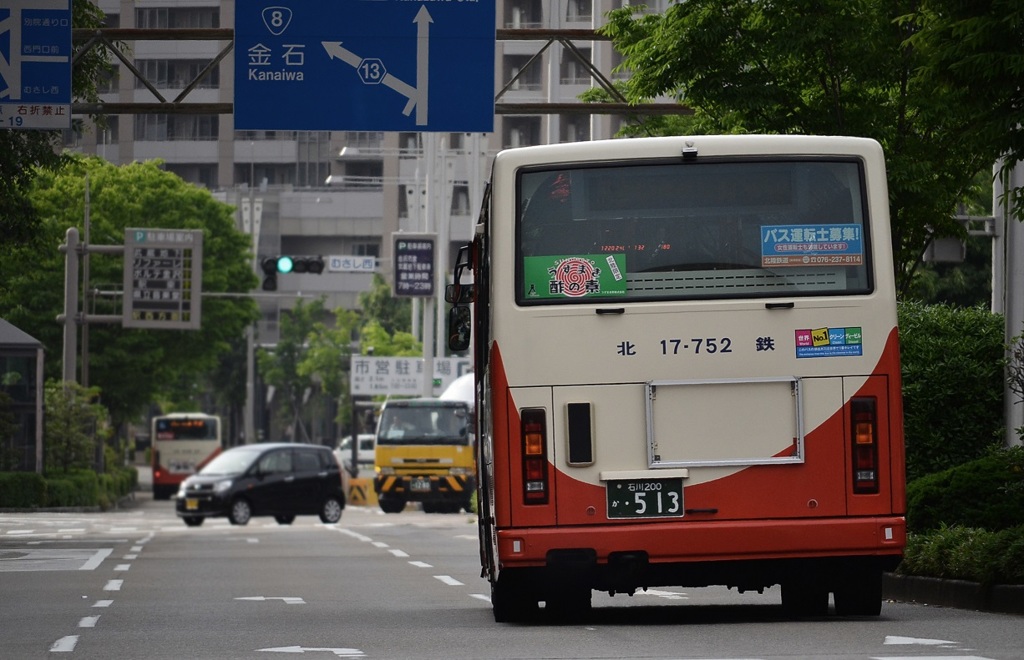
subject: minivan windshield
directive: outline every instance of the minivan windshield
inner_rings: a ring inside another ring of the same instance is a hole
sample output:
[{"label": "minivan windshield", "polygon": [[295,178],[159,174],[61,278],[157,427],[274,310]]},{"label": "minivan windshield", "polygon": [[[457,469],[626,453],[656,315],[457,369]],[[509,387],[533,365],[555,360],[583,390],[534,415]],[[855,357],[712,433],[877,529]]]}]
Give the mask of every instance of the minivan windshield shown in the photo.
[{"label": "minivan windshield", "polygon": [[235,448],[220,454],[200,470],[198,474],[207,475],[230,475],[239,474],[246,471],[262,452],[259,448]]}]

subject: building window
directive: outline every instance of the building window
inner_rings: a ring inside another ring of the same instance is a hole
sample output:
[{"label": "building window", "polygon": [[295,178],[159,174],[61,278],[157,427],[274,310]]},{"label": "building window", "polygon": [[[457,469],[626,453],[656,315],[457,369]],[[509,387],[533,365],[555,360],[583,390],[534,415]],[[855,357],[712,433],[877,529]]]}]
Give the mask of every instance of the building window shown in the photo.
[{"label": "building window", "polygon": [[[562,84],[581,85],[590,85],[591,81],[591,76],[585,65],[579,60],[575,54],[567,51],[563,51],[560,69],[561,79]],[[591,53],[591,49],[582,47],[578,49],[581,56],[588,61],[592,61]]]},{"label": "building window", "polygon": [[590,127],[590,120],[589,115],[577,114],[560,116],[560,143],[587,141],[591,138]]},{"label": "building window", "polygon": [[[161,89],[182,89],[191,84],[210,62],[201,60],[136,60],[135,64],[137,69],[141,72],[144,78],[154,86]],[[196,89],[217,89],[220,84],[219,67],[214,67],[196,85]],[[142,79],[136,79],[135,88],[140,89],[146,87]]]},{"label": "building window", "polygon": [[136,141],[210,141],[217,140],[219,132],[219,117],[215,115],[158,115],[140,115],[136,116],[134,136]]},{"label": "building window", "polygon": [[163,7],[159,8],[136,8],[136,27],[141,28],[220,28],[218,7],[198,7],[192,8]]},{"label": "building window", "polygon": [[544,23],[542,5],[540,0],[514,0],[505,4],[505,12],[504,19],[506,28],[516,29],[529,28],[536,28],[543,27]]},{"label": "building window", "polygon": [[511,82],[510,90],[519,90],[536,91],[542,88],[542,67],[536,63],[528,66],[531,56],[527,55],[509,55],[504,57],[503,67],[506,82]]},{"label": "building window", "polygon": [[514,116],[505,118],[503,130],[503,147],[509,148],[513,147],[528,146],[540,144],[541,126],[541,118],[537,116]]},{"label": "building window", "polygon": [[593,15],[592,4],[592,0],[568,0],[566,11],[566,20],[570,22],[591,22]]},{"label": "building window", "polygon": [[380,243],[373,243],[367,242],[365,243],[354,243],[352,246],[352,254],[356,256],[371,256],[376,258],[380,257]]}]

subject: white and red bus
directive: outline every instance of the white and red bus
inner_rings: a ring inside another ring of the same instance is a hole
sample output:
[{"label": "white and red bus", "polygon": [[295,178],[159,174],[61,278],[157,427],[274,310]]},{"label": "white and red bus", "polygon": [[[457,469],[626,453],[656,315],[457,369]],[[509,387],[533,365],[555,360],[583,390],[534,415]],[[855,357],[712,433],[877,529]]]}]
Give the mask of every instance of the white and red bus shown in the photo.
[{"label": "white and red bus", "polygon": [[900,368],[887,187],[882,149],[875,141],[860,138],[750,135],[624,139],[510,149],[497,154],[474,241],[458,255],[455,283],[471,270],[474,283],[449,285],[449,346],[458,351],[473,345],[477,385],[480,553],[497,621],[524,619],[543,605],[556,614],[576,615],[590,607],[592,590],[629,594],[648,587],[726,585],[743,591],[780,585],[783,608],[795,617],[827,614],[832,594],[836,614],[878,615],[881,607],[882,573],[898,565],[905,545],[905,491]]},{"label": "white and red bus", "polygon": [[177,492],[182,481],[199,470],[222,451],[222,426],[220,417],[196,412],[154,416],[151,421],[151,461],[154,499],[167,499]]}]

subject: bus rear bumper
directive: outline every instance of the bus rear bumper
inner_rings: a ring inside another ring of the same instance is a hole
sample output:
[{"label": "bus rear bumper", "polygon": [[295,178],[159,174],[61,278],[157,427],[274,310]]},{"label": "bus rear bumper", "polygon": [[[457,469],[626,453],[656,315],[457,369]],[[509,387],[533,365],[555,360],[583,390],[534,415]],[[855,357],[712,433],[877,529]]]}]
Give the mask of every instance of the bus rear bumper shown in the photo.
[{"label": "bus rear bumper", "polygon": [[503,529],[498,531],[498,554],[501,570],[520,568],[574,574],[597,590],[624,591],[659,585],[699,586],[722,585],[754,590],[781,583],[799,573],[824,575],[854,570],[871,572],[891,570],[900,562],[906,539],[905,519],[900,516],[847,519],[822,519],[787,521],[761,521],[646,523],[560,528]]}]

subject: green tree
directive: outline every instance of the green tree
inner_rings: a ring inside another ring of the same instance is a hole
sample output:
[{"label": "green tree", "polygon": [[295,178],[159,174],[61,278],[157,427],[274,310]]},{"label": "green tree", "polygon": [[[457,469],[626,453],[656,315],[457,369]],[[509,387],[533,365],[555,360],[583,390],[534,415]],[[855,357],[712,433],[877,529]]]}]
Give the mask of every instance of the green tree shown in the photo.
[{"label": "green tree", "polygon": [[75,383],[50,380],[45,383],[44,469],[48,474],[65,473],[77,469],[89,469],[93,467],[96,454],[97,442],[102,441],[108,416],[106,409],[98,402],[99,388],[85,388]]},{"label": "green tree", "polygon": [[918,28],[913,22],[896,20],[914,10],[917,0],[779,0],[770,3],[739,0],[689,0],[671,5],[663,14],[646,14],[642,7],[627,7],[611,12],[604,30],[624,57],[622,67],[633,74],[622,88],[633,103],[668,95],[693,110],[693,116],[645,122],[641,127],[649,132],[818,134],[867,136],[879,140],[886,152],[893,240],[899,292],[908,289],[932,231],[941,236],[963,236],[964,228],[952,219],[957,203],[969,189],[974,175],[992,164],[990,151],[976,148],[963,134],[963,115],[948,106],[962,98],[959,90],[924,85],[915,73],[928,62],[909,40]]},{"label": "green tree", "polygon": [[[912,13],[903,17],[904,22],[916,26],[908,44],[922,53],[922,65],[915,74],[919,84],[926,89],[933,89],[942,98],[954,97],[957,103],[949,110],[959,112],[965,137],[978,148],[985,149],[991,161],[1006,154],[1008,167],[1024,159],[1024,127],[1021,122],[1024,105],[1024,87],[1020,84],[1024,71],[1024,41],[1020,38],[1024,25],[1024,5],[1017,0],[990,0],[984,3],[973,0],[920,0]],[[1014,190],[1018,215],[1024,215],[1024,187]]]},{"label": "green tree", "polygon": [[274,349],[260,349],[257,354],[257,361],[264,382],[275,387],[275,407],[291,420],[294,440],[309,443],[310,437],[303,415],[303,401],[315,387],[314,370],[300,367],[306,359],[306,355],[314,330],[327,315],[323,298],[307,303],[300,298],[292,310],[282,313],[280,320],[280,336]]},{"label": "green tree", "polygon": [[372,287],[369,291],[364,292],[359,295],[359,303],[364,320],[376,320],[383,329],[389,334],[397,332],[411,332],[411,304],[409,298],[398,298],[391,295],[391,288],[380,274],[375,274]]},{"label": "green tree", "polygon": [[335,402],[336,412],[334,421],[337,426],[343,428],[349,424],[351,417],[349,386],[351,347],[359,319],[358,312],[339,308],[335,310],[335,317],[333,327],[321,321],[314,322],[307,343],[307,348],[297,365],[298,376],[314,378],[318,382],[323,392]]},{"label": "green tree", "polygon": [[[38,213],[31,201],[32,181],[39,170],[58,171],[68,160],[61,152],[63,136],[60,130],[16,130],[0,129],[0,237],[0,255],[15,246],[33,242],[36,238],[39,221]],[[112,70],[106,52],[98,48],[74,56],[72,75],[72,96],[74,101],[94,102],[100,100],[96,84]],[[72,0],[72,24],[74,28],[98,28],[104,24],[104,14],[94,3],[87,0]]]},{"label": "green tree", "polygon": [[391,333],[376,319],[369,319],[364,325],[361,331],[361,347],[364,354],[372,354],[376,356],[396,356],[405,357],[422,356],[423,351],[421,342],[417,341],[411,333],[399,330]]},{"label": "green tree", "polygon": [[[207,190],[190,185],[152,161],[117,167],[99,158],[69,157],[69,164],[58,173],[40,169],[32,183],[30,198],[41,219],[36,244],[16,246],[0,263],[0,315],[43,342],[46,353],[45,373],[51,380],[61,376],[63,328],[54,320],[64,310],[64,257],[58,250],[68,228],[82,226],[85,210],[85,185],[90,185],[91,244],[121,245],[126,227],[203,229],[202,326],[198,331],[127,329],[110,323],[89,326],[89,385],[98,386],[116,426],[144,412],[171,385],[190,379],[204,384],[220,363],[222,354],[243,336],[244,330],[259,314],[254,302],[246,297],[214,297],[205,294],[248,293],[257,283],[249,261],[249,238],[236,230],[232,208],[214,199]],[[123,289],[123,256],[90,255],[90,289],[114,292]],[[112,295],[88,297],[89,314],[120,314],[119,297]]]}]

